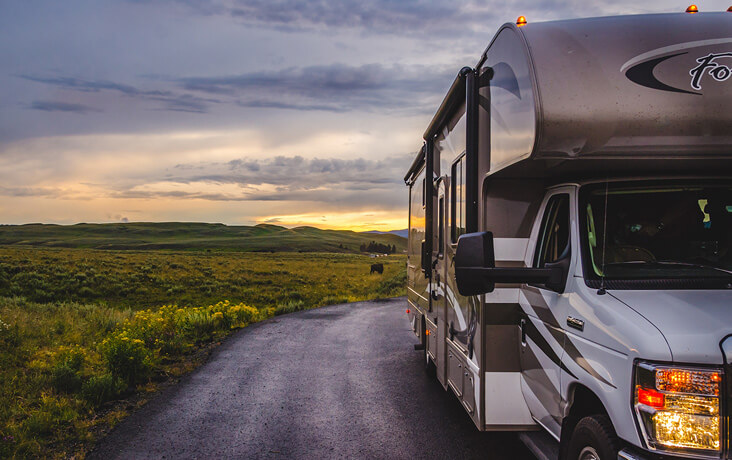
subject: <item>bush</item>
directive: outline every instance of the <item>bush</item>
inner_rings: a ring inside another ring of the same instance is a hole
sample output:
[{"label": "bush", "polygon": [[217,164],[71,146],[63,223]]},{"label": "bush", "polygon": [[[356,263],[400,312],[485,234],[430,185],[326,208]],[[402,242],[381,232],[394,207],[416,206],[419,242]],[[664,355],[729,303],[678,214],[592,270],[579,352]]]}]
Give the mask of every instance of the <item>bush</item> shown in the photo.
[{"label": "bush", "polygon": [[71,349],[62,351],[59,356],[60,360],[54,367],[51,374],[51,381],[53,386],[57,391],[71,393],[79,391],[82,385],[82,379],[80,374],[84,361],[84,351],[79,348],[73,348]]},{"label": "bush", "polygon": [[125,389],[125,382],[111,374],[105,374],[100,376],[94,376],[84,383],[81,389],[81,393],[83,398],[94,406],[98,406],[108,401],[116,399]]},{"label": "bush", "polygon": [[139,339],[129,337],[125,330],[112,336],[103,341],[101,347],[101,353],[109,371],[113,376],[119,378],[129,386],[133,386],[145,380],[149,375],[152,368],[152,359],[150,351],[146,348],[143,341]]},{"label": "bush", "polygon": [[82,380],[78,372],[68,366],[63,364],[59,364],[53,368],[51,379],[53,387],[58,391],[68,393],[78,392],[82,385]]},{"label": "bush", "polygon": [[216,324],[210,313],[201,309],[192,309],[183,316],[181,323],[181,327],[186,335],[197,342],[203,341],[209,339],[212,335],[216,328]]}]

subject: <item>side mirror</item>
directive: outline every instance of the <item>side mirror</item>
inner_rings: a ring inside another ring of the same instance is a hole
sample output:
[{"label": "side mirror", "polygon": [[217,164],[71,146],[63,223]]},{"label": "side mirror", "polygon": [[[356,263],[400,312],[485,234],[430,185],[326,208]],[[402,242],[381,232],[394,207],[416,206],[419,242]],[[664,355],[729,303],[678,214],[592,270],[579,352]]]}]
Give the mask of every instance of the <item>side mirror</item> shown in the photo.
[{"label": "side mirror", "polygon": [[459,293],[464,296],[469,296],[492,292],[495,287],[495,283],[532,283],[543,284],[548,288],[558,292],[563,292],[568,270],[569,258],[555,264],[549,264],[544,268],[495,268],[495,259],[492,232],[481,232],[461,235],[458,240],[458,245],[455,257],[455,276]]},{"label": "side mirror", "polygon": [[468,296],[491,292],[495,289],[495,283],[486,278],[481,269],[495,267],[493,236],[491,232],[462,234],[458,239],[458,244],[454,261],[456,275],[456,284],[461,295]]}]

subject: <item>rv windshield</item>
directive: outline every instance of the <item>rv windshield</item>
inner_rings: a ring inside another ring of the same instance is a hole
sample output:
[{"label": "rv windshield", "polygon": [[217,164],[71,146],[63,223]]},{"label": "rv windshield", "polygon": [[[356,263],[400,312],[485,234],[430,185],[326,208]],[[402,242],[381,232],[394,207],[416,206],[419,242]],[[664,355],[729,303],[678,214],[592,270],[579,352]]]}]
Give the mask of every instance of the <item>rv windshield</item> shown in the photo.
[{"label": "rv windshield", "polygon": [[[580,201],[580,215],[585,275],[588,280],[667,280],[673,288],[673,280],[715,280],[726,285],[732,281],[732,185],[728,183],[678,182],[598,184],[582,187]],[[626,288],[634,287],[632,282]],[[616,288],[622,285],[614,282]]]}]

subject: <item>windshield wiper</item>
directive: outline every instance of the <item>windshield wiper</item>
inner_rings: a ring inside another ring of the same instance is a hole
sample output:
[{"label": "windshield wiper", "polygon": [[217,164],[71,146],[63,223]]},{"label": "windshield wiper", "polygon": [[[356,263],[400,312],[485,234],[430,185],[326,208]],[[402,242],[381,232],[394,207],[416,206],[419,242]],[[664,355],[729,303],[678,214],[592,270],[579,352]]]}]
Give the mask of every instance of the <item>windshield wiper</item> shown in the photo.
[{"label": "windshield wiper", "polygon": [[732,271],[728,270],[718,267],[708,265],[666,260],[656,261],[644,261],[639,260],[635,261],[630,261],[615,263],[611,265],[633,264],[642,265],[661,265],[680,266],[685,267],[705,269],[709,269],[717,271],[722,272],[728,275],[732,275]]}]

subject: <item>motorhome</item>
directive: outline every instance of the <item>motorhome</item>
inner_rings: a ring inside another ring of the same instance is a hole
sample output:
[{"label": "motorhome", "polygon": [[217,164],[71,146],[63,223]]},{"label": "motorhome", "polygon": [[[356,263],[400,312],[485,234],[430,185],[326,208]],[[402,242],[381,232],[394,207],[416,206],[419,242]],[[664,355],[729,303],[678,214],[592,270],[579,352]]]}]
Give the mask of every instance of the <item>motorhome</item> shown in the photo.
[{"label": "motorhome", "polygon": [[501,26],[475,66],[462,68],[423,135],[422,146],[404,178],[409,190],[408,313],[428,373],[455,394],[478,430],[516,431],[539,457],[589,460],[661,458],[730,458],[732,387],[732,12],[696,12],[692,7],[686,13],[622,16],[529,23],[523,19]]}]

